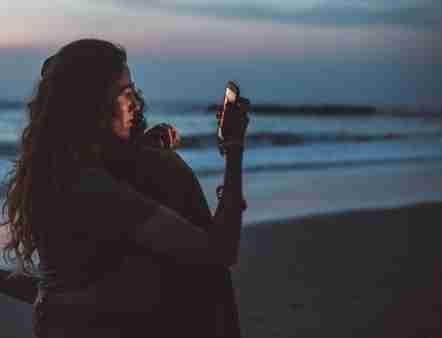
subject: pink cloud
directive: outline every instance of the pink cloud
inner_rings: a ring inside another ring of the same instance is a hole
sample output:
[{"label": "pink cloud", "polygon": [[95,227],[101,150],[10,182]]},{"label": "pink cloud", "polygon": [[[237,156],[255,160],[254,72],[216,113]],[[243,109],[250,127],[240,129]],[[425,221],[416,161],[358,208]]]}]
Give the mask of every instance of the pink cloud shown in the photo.
[{"label": "pink cloud", "polygon": [[68,42],[79,38],[94,37],[106,39],[120,43],[128,49],[129,55],[149,56],[175,58],[200,58],[233,59],[268,58],[297,61],[301,61],[307,58],[322,58],[333,57],[366,60],[381,60],[387,58],[395,59],[408,57],[421,59],[427,57],[423,52],[435,44],[430,42],[436,38],[426,32],[408,31],[402,27],[395,26],[345,27],[326,27],[307,25],[279,24],[250,20],[246,21],[199,16],[179,16],[153,10],[147,13],[139,14],[110,13],[99,15],[88,15],[63,12],[57,13],[49,11],[43,16],[33,13],[25,13],[21,17],[0,15],[4,29],[0,30],[0,48],[38,48],[54,50]]}]

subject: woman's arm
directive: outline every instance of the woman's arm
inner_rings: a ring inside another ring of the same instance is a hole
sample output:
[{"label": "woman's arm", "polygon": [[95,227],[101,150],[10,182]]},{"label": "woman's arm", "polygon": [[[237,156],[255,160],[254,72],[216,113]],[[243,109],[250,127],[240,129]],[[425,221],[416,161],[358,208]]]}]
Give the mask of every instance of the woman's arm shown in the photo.
[{"label": "woman's arm", "polygon": [[249,120],[247,114],[250,107],[247,99],[247,103],[226,107],[224,112],[223,127],[225,161],[226,159],[223,194],[217,208],[212,224],[205,226],[207,232],[203,231],[173,211],[164,207],[157,208],[154,216],[136,227],[134,238],[139,245],[148,247],[156,252],[171,255],[179,261],[186,262],[190,264],[218,264],[230,266],[237,262],[242,221],[243,202],[242,195],[242,174],[243,144],[245,133]]},{"label": "woman's arm", "polygon": [[194,225],[172,210],[163,206],[159,206],[148,220],[136,226],[133,236],[134,241],[140,246],[148,248],[152,251],[174,257],[178,261],[190,264],[219,264],[229,266],[236,263],[238,251],[242,219],[242,159],[243,155],[240,147],[235,146],[230,148],[226,154],[226,165],[224,181],[224,192],[219,204],[212,223],[206,232]]}]

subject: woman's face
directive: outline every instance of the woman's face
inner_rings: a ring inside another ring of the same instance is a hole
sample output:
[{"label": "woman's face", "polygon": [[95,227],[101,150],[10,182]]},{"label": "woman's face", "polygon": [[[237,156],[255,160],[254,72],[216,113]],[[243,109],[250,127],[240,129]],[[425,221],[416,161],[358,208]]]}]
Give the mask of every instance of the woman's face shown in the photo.
[{"label": "woman's face", "polygon": [[133,126],[135,114],[141,109],[141,103],[137,98],[136,90],[134,84],[131,79],[130,69],[127,66],[122,73],[119,80],[117,82],[117,90],[116,107],[113,116],[112,127],[115,134],[120,138],[124,140],[128,140],[130,136],[130,128]]}]

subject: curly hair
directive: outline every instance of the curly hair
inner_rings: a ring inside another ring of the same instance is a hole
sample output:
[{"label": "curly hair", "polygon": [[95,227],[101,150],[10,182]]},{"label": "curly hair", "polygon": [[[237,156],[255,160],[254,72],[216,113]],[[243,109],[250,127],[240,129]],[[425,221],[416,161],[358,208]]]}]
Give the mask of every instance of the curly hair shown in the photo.
[{"label": "curly hair", "polygon": [[10,237],[3,254],[5,259],[9,261],[15,256],[17,263],[17,272],[26,273],[33,267],[32,256],[36,249],[37,233],[35,216],[47,194],[62,192],[64,187],[78,168],[86,166],[101,166],[105,156],[116,136],[112,133],[112,115],[115,110],[116,94],[112,92],[116,82],[126,66],[127,55],[122,47],[106,41],[94,39],[81,39],[68,44],[62,48],[53,56],[47,59],[42,68],[42,77],[36,87],[34,95],[27,105],[29,120],[23,131],[21,139],[21,151],[6,182],[6,198],[2,209],[4,220],[3,226],[8,226]]}]

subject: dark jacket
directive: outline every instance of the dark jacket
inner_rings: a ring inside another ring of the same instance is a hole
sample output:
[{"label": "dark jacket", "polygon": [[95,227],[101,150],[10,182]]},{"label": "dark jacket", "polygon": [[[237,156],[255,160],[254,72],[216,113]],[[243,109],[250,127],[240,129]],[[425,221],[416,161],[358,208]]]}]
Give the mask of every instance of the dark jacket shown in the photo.
[{"label": "dark jacket", "polygon": [[[230,270],[217,266],[208,266],[204,268],[178,264],[166,259],[163,265],[164,280],[167,284],[167,301],[162,300],[167,316],[164,322],[181,324],[175,326],[177,335],[186,332],[191,332],[196,325],[202,329],[200,337],[228,337],[235,338],[240,337],[239,319]],[[176,211],[192,223],[204,229],[213,223],[212,217],[208,204],[198,180],[192,170],[175,151],[145,147],[133,148],[122,144],[120,152],[115,152],[115,156],[109,159],[108,167],[113,176],[127,182],[141,193],[151,197],[162,204]]]},{"label": "dark jacket", "polygon": [[[170,337],[185,334],[194,337],[240,337],[238,313],[229,269],[219,266],[197,266],[178,264],[172,257],[150,255],[146,256],[146,252],[131,251],[123,246],[115,249],[113,262],[118,262],[118,250],[122,250],[127,261],[139,262],[124,282],[125,289],[119,290],[118,296],[112,297],[110,307],[117,309],[121,306],[121,313],[113,312],[112,316],[105,316],[94,322],[94,326],[118,325],[123,332],[148,332],[155,327],[156,337]],[[211,213],[199,183],[193,172],[181,158],[174,151],[145,147],[137,148],[122,143],[117,145],[106,161],[106,169],[116,180],[126,183],[140,193],[174,210],[194,224],[204,229],[213,223]],[[67,269],[64,288],[68,287],[75,290],[76,285],[95,283],[99,284],[99,279],[121,278],[121,274],[112,270],[113,264],[101,266],[105,259],[94,255],[93,244],[90,248],[91,256],[97,263],[91,265],[99,268],[82,275],[84,280],[77,280]],[[143,313],[143,303],[149,295],[153,295],[150,274],[160,275],[160,305],[151,313],[147,310]],[[106,210],[106,205],[113,205],[107,202],[76,200],[82,210],[93,217],[97,215],[114,214],[111,210]],[[101,249],[110,253],[114,244],[113,239],[124,238],[124,229],[118,229],[118,224],[123,227],[125,219],[117,221],[111,218],[102,224],[112,224],[110,231],[110,245],[99,243]],[[71,318],[81,320],[81,315],[88,316],[87,311],[79,311],[76,315],[75,310],[63,318],[57,318],[57,311],[53,311],[52,316],[60,322]],[[130,220],[128,224],[137,219],[141,206],[136,204],[126,212]],[[142,308],[137,314],[127,314],[127,298],[133,300],[133,306]],[[73,220],[73,225],[81,220]]]}]

